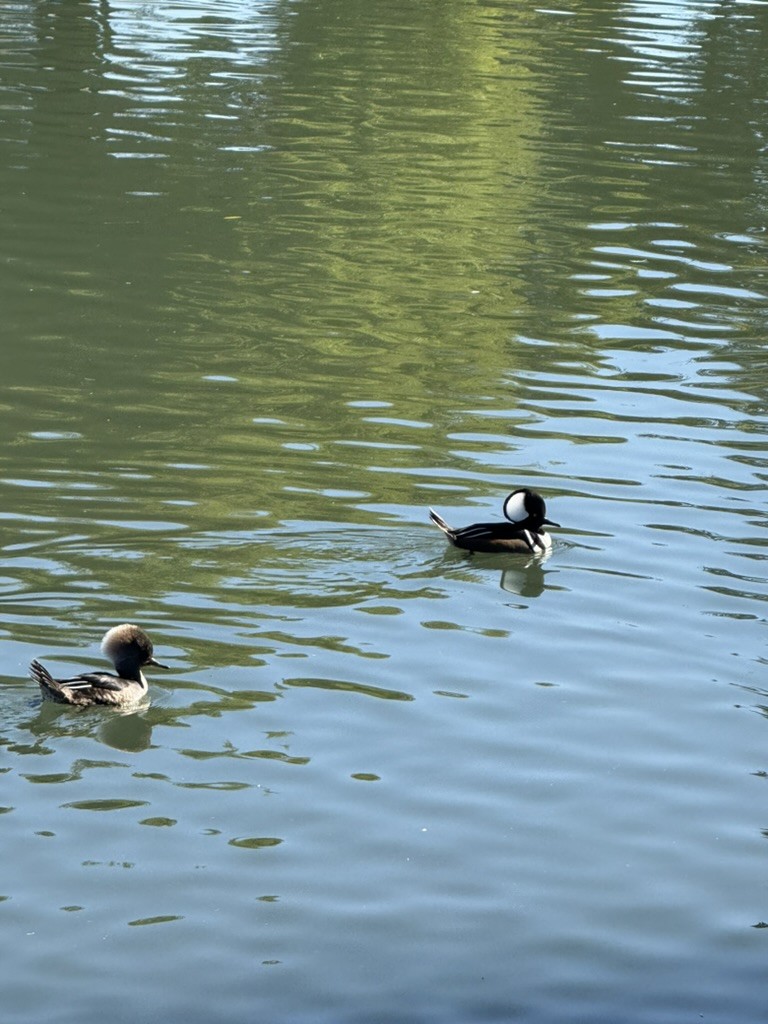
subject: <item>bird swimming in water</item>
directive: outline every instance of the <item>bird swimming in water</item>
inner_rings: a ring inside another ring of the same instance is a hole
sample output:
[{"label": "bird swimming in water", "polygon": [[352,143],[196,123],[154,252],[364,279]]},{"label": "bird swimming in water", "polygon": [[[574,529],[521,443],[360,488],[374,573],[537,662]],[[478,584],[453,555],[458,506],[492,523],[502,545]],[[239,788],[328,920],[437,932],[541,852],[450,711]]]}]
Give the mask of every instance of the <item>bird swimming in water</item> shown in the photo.
[{"label": "bird swimming in water", "polygon": [[550,551],[552,543],[551,537],[543,527],[560,525],[546,518],[546,507],[543,497],[528,488],[520,488],[508,495],[503,504],[503,513],[508,522],[480,523],[457,529],[451,528],[433,508],[429,510],[430,520],[439,527],[453,545],[470,552],[541,554]]},{"label": "bird swimming in water", "polygon": [[30,667],[31,676],[39,684],[43,700],[76,706],[92,706],[96,705],[123,706],[135,704],[148,693],[148,683],[141,670],[148,665],[165,669],[169,668],[155,660],[151,641],[145,632],[136,625],[123,624],[114,627],[105,634],[101,644],[101,650],[114,666],[116,674],[100,671],[85,673],[67,679],[54,679],[46,668],[37,660],[33,660]]}]

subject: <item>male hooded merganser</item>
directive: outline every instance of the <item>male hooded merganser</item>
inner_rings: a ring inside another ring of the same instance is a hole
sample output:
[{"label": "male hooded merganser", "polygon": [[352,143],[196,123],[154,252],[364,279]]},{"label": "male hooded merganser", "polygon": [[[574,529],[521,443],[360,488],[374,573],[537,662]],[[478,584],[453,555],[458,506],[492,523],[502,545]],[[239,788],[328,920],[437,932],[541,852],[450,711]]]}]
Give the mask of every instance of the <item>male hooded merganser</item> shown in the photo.
[{"label": "male hooded merganser", "polygon": [[148,691],[148,683],[141,670],[143,666],[150,665],[165,669],[169,667],[154,660],[152,643],[146,633],[136,625],[124,624],[112,628],[105,635],[101,644],[102,653],[113,663],[117,674],[102,672],[86,673],[66,679],[54,679],[46,668],[36,660],[32,661],[30,668],[32,678],[39,684],[43,699],[63,704],[82,706],[98,705],[125,706],[138,702]]},{"label": "male hooded merganser", "polygon": [[503,511],[508,523],[480,523],[457,529],[451,528],[433,509],[429,510],[430,520],[440,528],[454,546],[473,552],[500,553],[512,552],[528,554],[546,553],[551,547],[551,538],[544,528],[545,525],[560,526],[546,518],[546,505],[540,495],[526,488],[513,491],[504,501]]}]

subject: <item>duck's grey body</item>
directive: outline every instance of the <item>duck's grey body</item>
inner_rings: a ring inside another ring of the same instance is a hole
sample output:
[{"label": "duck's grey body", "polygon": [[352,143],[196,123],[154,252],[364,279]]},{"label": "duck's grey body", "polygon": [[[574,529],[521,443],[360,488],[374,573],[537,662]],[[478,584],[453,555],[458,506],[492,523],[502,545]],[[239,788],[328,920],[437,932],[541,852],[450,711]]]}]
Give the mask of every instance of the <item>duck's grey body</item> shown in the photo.
[{"label": "duck's grey body", "polygon": [[43,699],[57,703],[78,706],[100,705],[115,706],[127,706],[138,702],[148,693],[148,683],[141,669],[147,665],[166,668],[154,659],[152,643],[146,633],[138,627],[130,624],[123,624],[108,631],[103,638],[101,646],[103,652],[113,663],[117,673],[97,672],[85,673],[65,679],[54,679],[48,670],[38,660],[33,660],[30,667],[32,677],[39,685]]},{"label": "duck's grey body", "polygon": [[536,493],[524,487],[513,492],[504,501],[503,512],[508,522],[479,523],[457,529],[451,528],[438,513],[429,509],[430,520],[437,525],[454,546],[471,552],[502,553],[543,554],[549,551],[552,545],[551,537],[544,528],[545,525],[559,526],[547,519],[545,501]]}]

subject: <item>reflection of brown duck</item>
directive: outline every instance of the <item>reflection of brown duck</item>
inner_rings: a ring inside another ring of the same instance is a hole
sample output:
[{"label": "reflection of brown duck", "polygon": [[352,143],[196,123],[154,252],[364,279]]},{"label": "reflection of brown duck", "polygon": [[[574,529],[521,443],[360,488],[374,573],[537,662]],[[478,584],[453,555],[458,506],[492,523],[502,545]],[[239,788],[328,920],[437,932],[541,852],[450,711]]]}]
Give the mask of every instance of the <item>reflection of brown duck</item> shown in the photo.
[{"label": "reflection of brown duck", "polygon": [[451,528],[433,509],[429,510],[430,519],[440,528],[454,546],[471,552],[502,553],[508,552],[530,554],[546,553],[551,549],[552,541],[544,526],[560,526],[546,518],[546,505],[540,495],[526,488],[513,491],[504,501],[503,512],[508,522],[490,523],[480,523],[457,529]]},{"label": "reflection of brown duck", "polygon": [[58,703],[80,706],[99,705],[122,706],[135,704],[148,692],[148,683],[141,670],[146,664],[161,668],[169,668],[154,660],[152,643],[146,633],[136,625],[124,624],[112,628],[104,636],[101,646],[102,652],[113,664],[117,674],[102,672],[85,673],[66,679],[54,679],[45,667],[36,660],[32,661],[30,668],[32,678],[39,684],[43,699]]}]

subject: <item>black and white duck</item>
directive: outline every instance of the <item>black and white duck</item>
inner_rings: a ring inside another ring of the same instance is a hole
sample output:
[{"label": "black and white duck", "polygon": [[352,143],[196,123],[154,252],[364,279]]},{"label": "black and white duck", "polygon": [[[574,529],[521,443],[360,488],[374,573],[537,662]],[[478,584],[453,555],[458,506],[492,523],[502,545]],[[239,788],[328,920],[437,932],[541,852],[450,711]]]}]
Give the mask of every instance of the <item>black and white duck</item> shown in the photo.
[{"label": "black and white duck", "polygon": [[546,507],[543,497],[528,488],[520,488],[508,495],[503,504],[503,513],[507,522],[479,523],[456,529],[450,527],[436,511],[429,509],[430,520],[440,528],[454,546],[471,552],[502,553],[545,554],[551,550],[552,540],[544,526],[560,526],[546,517]]}]

